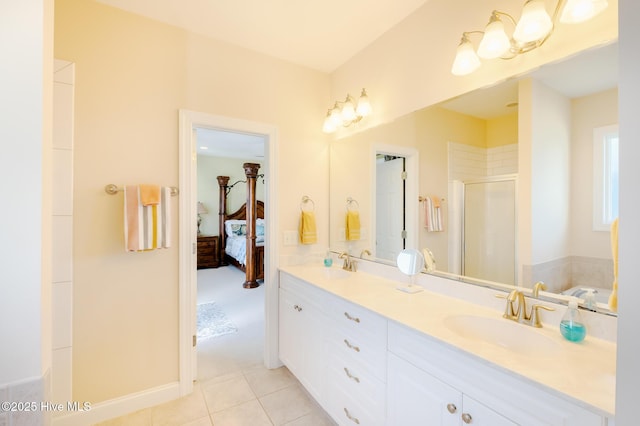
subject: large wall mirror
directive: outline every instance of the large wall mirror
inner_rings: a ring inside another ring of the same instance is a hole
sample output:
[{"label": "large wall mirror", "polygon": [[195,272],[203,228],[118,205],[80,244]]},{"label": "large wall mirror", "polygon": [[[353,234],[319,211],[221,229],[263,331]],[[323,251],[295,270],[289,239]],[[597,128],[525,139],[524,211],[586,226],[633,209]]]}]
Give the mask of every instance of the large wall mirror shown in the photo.
[{"label": "large wall mirror", "polygon": [[[431,273],[476,284],[489,285],[493,283],[532,287],[535,282],[544,281],[549,292],[580,297],[588,287],[596,290],[600,308],[604,310],[613,281],[613,266],[609,223],[617,214],[617,135],[618,109],[617,74],[617,42],[587,50],[561,61],[543,66],[532,72],[417,111],[394,121],[332,142],[330,160],[330,248],[391,265],[402,249],[418,249],[430,257]],[[357,238],[348,238],[348,212],[355,210],[361,227]]]}]

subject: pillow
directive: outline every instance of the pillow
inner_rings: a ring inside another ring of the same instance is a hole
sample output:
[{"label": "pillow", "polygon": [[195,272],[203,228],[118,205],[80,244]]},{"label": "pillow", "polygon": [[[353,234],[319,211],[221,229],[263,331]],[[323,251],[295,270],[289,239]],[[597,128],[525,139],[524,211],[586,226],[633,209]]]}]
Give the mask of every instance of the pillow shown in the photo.
[{"label": "pillow", "polygon": [[231,227],[232,233],[237,236],[242,236],[246,235],[246,224],[232,224]]},{"label": "pillow", "polygon": [[[225,231],[227,236],[232,237],[240,235],[246,235],[246,220],[226,220],[225,223]],[[244,228],[244,234],[237,232],[242,232],[242,228]]]},{"label": "pillow", "polygon": [[262,223],[256,225],[256,236],[264,236],[264,223]]}]

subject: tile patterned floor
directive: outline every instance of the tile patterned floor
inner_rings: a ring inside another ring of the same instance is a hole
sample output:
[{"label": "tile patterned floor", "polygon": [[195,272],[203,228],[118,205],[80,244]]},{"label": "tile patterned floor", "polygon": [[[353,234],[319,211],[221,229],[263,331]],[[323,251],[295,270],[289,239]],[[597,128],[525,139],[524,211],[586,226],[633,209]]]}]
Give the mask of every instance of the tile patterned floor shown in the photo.
[{"label": "tile patterned floor", "polygon": [[308,394],[293,375],[285,367],[269,370],[261,365],[262,350],[263,308],[264,289],[253,289],[248,292],[235,282],[242,283],[243,274],[231,267],[198,271],[198,303],[214,300],[222,305],[230,319],[238,326],[238,332],[199,343],[198,356],[198,379],[194,386],[194,392],[186,397],[101,423],[98,426],[262,426],[332,426],[336,425]]}]

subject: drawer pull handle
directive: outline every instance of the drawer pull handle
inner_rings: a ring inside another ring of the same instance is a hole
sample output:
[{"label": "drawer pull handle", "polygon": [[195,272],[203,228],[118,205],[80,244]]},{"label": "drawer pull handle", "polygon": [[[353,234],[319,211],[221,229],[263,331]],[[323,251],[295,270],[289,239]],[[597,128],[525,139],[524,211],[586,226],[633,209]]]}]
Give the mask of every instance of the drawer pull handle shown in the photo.
[{"label": "drawer pull handle", "polygon": [[344,312],[345,317],[348,319],[353,321],[357,323],[360,323],[360,319],[357,317],[353,317],[346,312]]},{"label": "drawer pull handle", "polygon": [[360,352],[360,348],[357,346],[351,345],[349,341],[346,339],[344,339],[344,343],[351,349],[357,352]]},{"label": "drawer pull handle", "polygon": [[457,409],[456,405],[452,403],[448,403],[450,404],[447,404],[447,408],[448,412],[452,414],[456,413]]},{"label": "drawer pull handle", "polygon": [[347,418],[357,424],[360,424],[360,421],[356,418],[350,415],[349,410],[348,412],[347,408],[344,408],[345,416],[346,414]]},{"label": "drawer pull handle", "polygon": [[357,383],[360,383],[360,379],[357,377],[352,375],[346,367],[344,367],[344,370],[346,374],[349,378],[353,380]]},{"label": "drawer pull handle", "polygon": [[299,312],[303,309],[300,306],[296,304],[293,308],[297,311]]},{"label": "drawer pull handle", "polygon": [[461,417],[462,417],[463,422],[466,424],[470,424],[472,423],[472,419],[471,415],[467,413],[463,413]]}]

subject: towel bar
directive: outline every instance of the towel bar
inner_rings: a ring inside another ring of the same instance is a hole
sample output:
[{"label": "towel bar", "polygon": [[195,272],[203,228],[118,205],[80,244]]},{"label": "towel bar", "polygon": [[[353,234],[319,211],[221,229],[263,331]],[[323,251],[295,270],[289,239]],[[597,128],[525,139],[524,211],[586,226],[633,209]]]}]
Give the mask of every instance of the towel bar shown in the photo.
[{"label": "towel bar", "polygon": [[[118,188],[117,185],[113,184],[109,184],[104,187],[106,194],[114,195],[118,193],[119,192],[124,191],[124,188]],[[171,192],[171,196],[176,196],[180,193],[179,192],[178,188],[174,187],[170,187]]]}]

